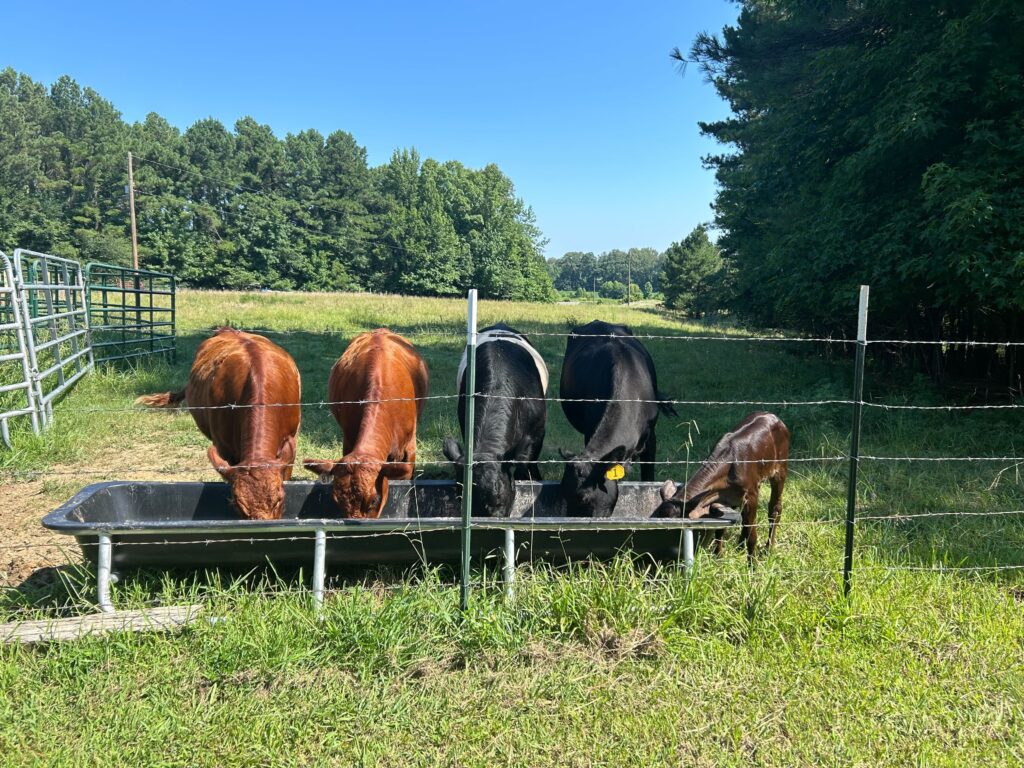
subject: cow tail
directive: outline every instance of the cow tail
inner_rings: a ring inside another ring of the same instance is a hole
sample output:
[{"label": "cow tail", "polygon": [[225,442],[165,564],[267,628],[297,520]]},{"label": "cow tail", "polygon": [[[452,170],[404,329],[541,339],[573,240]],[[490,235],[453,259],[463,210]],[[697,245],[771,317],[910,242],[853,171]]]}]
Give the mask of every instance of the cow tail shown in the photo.
[{"label": "cow tail", "polygon": [[661,392],[657,392],[656,396],[658,401],[658,408],[663,414],[678,417],[678,413],[674,406],[670,401],[670,397]]},{"label": "cow tail", "polygon": [[165,408],[175,406],[185,401],[185,390],[174,392],[166,392],[157,394],[141,396],[135,400],[135,404],[138,405],[153,408]]}]

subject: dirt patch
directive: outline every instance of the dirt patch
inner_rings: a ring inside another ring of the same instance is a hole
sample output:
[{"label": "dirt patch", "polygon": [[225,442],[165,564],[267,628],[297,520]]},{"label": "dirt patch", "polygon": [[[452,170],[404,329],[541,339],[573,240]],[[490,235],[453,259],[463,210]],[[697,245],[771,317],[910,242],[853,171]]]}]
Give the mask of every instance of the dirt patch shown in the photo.
[{"label": "dirt patch", "polygon": [[38,570],[56,567],[80,560],[80,553],[73,539],[55,533],[41,526],[41,518],[53,508],[53,499],[46,491],[42,480],[26,482],[6,482],[0,490],[0,587],[11,587],[18,586]]},{"label": "dirt patch", "polygon": [[[0,489],[0,587],[17,587],[30,580],[42,587],[52,576],[54,568],[83,561],[75,538],[52,532],[41,525],[42,518],[87,485],[108,480],[166,481],[177,480],[206,480],[217,479],[212,469],[198,469],[206,465],[206,456],[189,446],[172,447],[155,443],[142,443],[131,446],[131,468],[118,469],[125,464],[126,458],[123,449],[108,448],[101,451],[87,464],[75,465],[73,474],[57,474],[25,482],[4,482]],[[159,471],[161,465],[170,468],[195,467],[194,471],[168,473]],[[143,467],[154,471],[138,471]]]}]

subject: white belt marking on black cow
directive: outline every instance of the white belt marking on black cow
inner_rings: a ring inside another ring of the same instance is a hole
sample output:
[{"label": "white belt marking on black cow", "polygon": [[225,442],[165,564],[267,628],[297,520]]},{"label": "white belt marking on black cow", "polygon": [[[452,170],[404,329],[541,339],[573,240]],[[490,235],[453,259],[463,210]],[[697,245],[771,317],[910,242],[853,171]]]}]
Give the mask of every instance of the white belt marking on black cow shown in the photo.
[{"label": "white belt marking on black cow", "polygon": [[[482,344],[500,341],[515,344],[528,351],[533,359],[542,384],[542,390],[546,396],[548,386],[549,376],[546,364],[536,349],[520,336],[503,330],[490,330],[479,333],[477,343],[478,349]],[[461,387],[467,363],[466,351],[464,351],[460,361],[456,379],[456,388]]]}]

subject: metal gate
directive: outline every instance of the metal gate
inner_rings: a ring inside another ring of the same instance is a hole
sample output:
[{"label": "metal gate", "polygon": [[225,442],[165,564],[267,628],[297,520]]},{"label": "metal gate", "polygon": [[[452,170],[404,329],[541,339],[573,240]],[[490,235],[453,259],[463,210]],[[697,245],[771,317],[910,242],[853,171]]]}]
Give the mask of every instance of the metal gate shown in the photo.
[{"label": "metal gate", "polygon": [[7,446],[11,446],[9,423],[10,418],[29,415],[34,432],[39,432],[39,419],[22,318],[22,310],[11,262],[5,253],[0,252],[0,437]]},{"label": "metal gate", "polygon": [[176,354],[175,301],[175,278],[171,274],[98,263],[89,263],[85,270],[86,293],[95,363],[101,363],[153,355],[164,355],[173,360]]},{"label": "metal gate", "polygon": [[94,368],[89,332],[89,321],[82,267],[78,261],[17,248],[14,253],[14,272],[20,299],[29,366],[32,373],[37,408],[42,426],[51,422],[53,401]]},{"label": "metal gate", "polygon": [[171,274],[91,262],[85,269],[75,260],[17,248],[12,261],[0,251],[0,438],[11,447],[9,420],[19,416],[29,416],[35,434],[52,420],[54,402],[99,363],[157,355],[176,357],[175,279]]}]

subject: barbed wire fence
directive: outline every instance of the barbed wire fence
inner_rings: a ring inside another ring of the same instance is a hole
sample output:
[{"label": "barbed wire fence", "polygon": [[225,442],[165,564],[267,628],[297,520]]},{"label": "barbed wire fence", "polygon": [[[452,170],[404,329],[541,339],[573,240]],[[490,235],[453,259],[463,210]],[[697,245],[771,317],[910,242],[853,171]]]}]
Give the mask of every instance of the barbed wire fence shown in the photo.
[{"label": "barbed wire fence", "polygon": [[[784,408],[849,407],[852,413],[849,451],[790,457],[789,462],[798,466],[812,465],[849,466],[845,516],[841,519],[784,520],[783,528],[843,527],[844,549],[842,567],[784,569],[768,566],[765,570],[775,576],[808,578],[829,577],[841,579],[843,594],[849,596],[853,585],[855,537],[858,524],[900,524],[928,519],[1012,518],[1024,514],[1024,510],[1010,509],[976,512],[955,509],[858,515],[858,473],[863,463],[988,463],[1009,464],[1001,472],[1024,464],[1024,458],[1013,455],[887,455],[860,452],[861,417],[865,411],[971,412],[977,410],[1009,411],[1024,408],[1024,404],[938,405],[895,404],[863,401],[865,354],[871,344],[934,344],[946,347],[967,346],[1005,347],[1024,344],[1020,342],[925,341],[889,339],[873,341],[866,339],[867,291],[862,289],[858,336],[857,340],[790,337],[767,337],[720,335],[687,336],[667,334],[636,334],[634,338],[686,342],[698,341],[766,343],[816,343],[855,344],[854,392],[852,398],[782,399],[657,400],[679,406]],[[381,522],[390,529],[339,533],[322,526],[316,530],[280,533],[274,540],[283,543],[301,543],[321,552],[333,541],[402,536],[422,552],[424,530],[458,531],[462,537],[459,586],[461,606],[465,609],[472,588],[491,588],[502,580],[483,570],[474,579],[469,570],[470,538],[475,531],[507,528],[509,524],[470,517],[472,468],[494,461],[472,458],[473,428],[469,422],[465,434],[467,453],[463,470],[462,520],[440,522]],[[199,534],[183,542],[157,536],[153,541],[134,541],[124,534],[78,543],[89,560],[110,571],[110,553],[113,548],[174,547],[183,544],[253,546],[261,539],[235,530],[225,534]],[[120,466],[112,469],[60,468],[33,470],[3,469],[0,477],[7,481],[54,477],[102,477],[147,474],[178,476],[186,473],[211,474],[210,466],[198,463],[186,466]],[[394,398],[335,401],[325,400],[264,405],[237,404],[161,409],[169,411],[192,411],[211,408],[232,410],[297,406],[312,409],[413,400],[446,401],[459,399],[459,394],[439,394],[416,398]],[[870,566],[873,572],[927,572],[969,575],[1021,571],[1024,564],[952,565],[940,563],[932,565],[899,564]],[[314,604],[323,605],[325,569],[320,554],[319,566],[314,564],[312,595]],[[38,549],[50,552],[63,550],[51,543],[0,543],[0,553]],[[471,311],[465,351],[473,371],[476,345],[476,317]],[[467,381],[467,415],[474,413],[473,397],[507,400],[510,396],[476,393],[472,381]],[[134,407],[85,406],[74,410],[83,413],[127,413],[139,410]],[[681,459],[630,462],[668,468],[691,467],[689,457]],[[551,405],[569,402],[610,402],[606,400],[548,397],[511,399],[542,400]],[[414,466],[444,468],[454,472],[457,463],[446,460],[418,460]],[[8,616],[35,615],[39,609],[28,604],[5,609]],[[386,591],[409,589],[408,584],[373,584],[371,589]],[[603,520],[587,520],[585,525],[594,532],[609,529]],[[569,338],[571,333],[532,332],[528,336]],[[571,535],[579,526],[554,525],[554,533]],[[647,527],[679,530],[679,523],[667,521]],[[540,465],[563,465],[563,459],[540,459]],[[100,590],[99,605],[110,606],[110,595]],[[66,565],[70,558],[54,558],[53,567]],[[248,464],[240,469],[283,465],[276,464]],[[88,601],[80,588],[76,599]],[[268,334],[288,333],[264,328]],[[280,594],[280,590],[266,590],[266,594]],[[621,400],[638,404],[646,400]],[[498,463],[519,463],[510,459]]]}]

